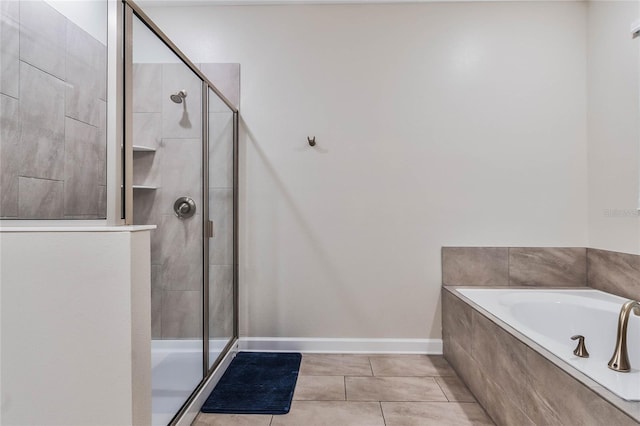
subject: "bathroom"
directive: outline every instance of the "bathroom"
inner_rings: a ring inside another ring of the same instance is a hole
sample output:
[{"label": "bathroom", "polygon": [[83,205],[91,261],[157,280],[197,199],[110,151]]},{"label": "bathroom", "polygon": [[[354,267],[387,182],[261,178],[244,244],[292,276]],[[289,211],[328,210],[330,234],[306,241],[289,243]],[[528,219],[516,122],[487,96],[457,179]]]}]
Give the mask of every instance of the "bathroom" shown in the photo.
[{"label": "bathroom", "polygon": [[[328,353],[442,354],[442,247],[573,247],[640,255],[640,225],[637,214],[640,185],[640,132],[639,41],[631,36],[631,26],[640,19],[640,5],[634,1],[413,2],[197,1],[133,1],[238,111],[236,136],[229,126],[223,140],[230,145],[237,136],[236,215],[237,301],[217,305],[228,319],[235,314],[238,328],[230,334],[239,350],[279,350]],[[69,256],[55,259],[77,269],[91,262],[78,257],[112,236],[94,227],[136,226],[135,204],[150,193],[128,187],[126,170],[152,155],[134,151],[129,161],[119,148],[128,128],[116,130],[127,101],[137,102],[135,74],[125,97],[116,89],[126,71],[117,61],[118,29],[125,17],[119,1],[104,1],[102,6],[116,21],[107,28],[106,13],[97,18],[109,61],[95,68],[104,71],[106,114],[93,123],[106,123],[105,150],[84,161],[106,166],[105,172],[89,168],[97,196],[90,218],[84,209],[60,219],[24,217],[2,211],[2,323],[3,419],[12,414],[3,394],[21,379],[5,376],[5,369],[14,369],[11,336],[26,328],[12,317],[10,283],[21,275],[44,238],[72,238],[73,244],[51,242],[52,250],[62,244]],[[146,232],[151,249],[125,251],[116,245],[103,255],[106,282],[132,282],[128,267],[149,264],[159,229],[132,232],[132,238]],[[187,108],[194,131],[204,130],[196,120],[203,108],[203,94],[180,80],[156,91],[164,107]],[[133,63],[180,63],[166,45],[156,45],[164,56],[148,59],[151,49],[136,49],[137,40],[158,41],[152,30],[133,21]],[[2,56],[2,139],[0,171],[14,173],[5,151],[7,98],[21,98],[3,84],[10,73]],[[200,302],[189,302],[191,283],[171,290],[178,307],[164,310],[192,314]],[[157,297],[149,301],[149,336],[157,341]],[[8,52],[7,1],[2,0],[2,55]],[[52,320],[38,306],[27,316],[37,325]],[[179,195],[194,197],[199,215],[205,204],[195,194],[171,194],[169,210]],[[43,204],[65,210],[65,195]],[[77,379],[86,378],[99,360],[92,358]],[[184,103],[175,105],[169,97],[186,88]],[[37,226],[60,227],[60,232],[32,232]],[[55,73],[22,57],[22,61],[55,77]],[[140,273],[149,288],[153,266]],[[84,349],[103,344],[97,339],[82,341]],[[173,175],[184,178],[192,166],[184,165]],[[56,191],[45,190],[33,198],[44,200]],[[59,180],[60,169],[40,180]],[[76,236],[68,227],[91,227]],[[95,118],[66,117],[85,124]],[[57,296],[51,287],[41,295]],[[96,418],[76,424],[100,423]],[[197,311],[195,324],[206,314]],[[96,372],[93,381],[107,380]],[[36,364],[36,355],[24,359]],[[138,114],[159,112],[134,110]]]}]

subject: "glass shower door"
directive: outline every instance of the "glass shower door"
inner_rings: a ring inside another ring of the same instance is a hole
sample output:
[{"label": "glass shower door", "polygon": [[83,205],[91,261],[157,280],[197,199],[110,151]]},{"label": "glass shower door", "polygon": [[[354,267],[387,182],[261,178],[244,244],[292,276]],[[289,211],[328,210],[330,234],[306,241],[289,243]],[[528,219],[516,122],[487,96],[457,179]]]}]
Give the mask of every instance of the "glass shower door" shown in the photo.
[{"label": "glass shower door", "polygon": [[203,280],[204,268],[203,165],[202,81],[187,65],[158,39],[138,18],[133,18],[132,114],[133,152],[133,223],[158,225],[152,233],[151,241],[152,391],[153,424],[168,424],[204,378],[203,361]]},{"label": "glass shower door", "polygon": [[217,96],[213,90],[209,89],[208,133],[209,171],[208,187],[209,203],[209,218],[213,223],[213,232],[209,242],[209,325],[209,367],[212,367],[234,335],[235,274],[234,235],[235,222],[234,211],[234,114],[224,102]]}]

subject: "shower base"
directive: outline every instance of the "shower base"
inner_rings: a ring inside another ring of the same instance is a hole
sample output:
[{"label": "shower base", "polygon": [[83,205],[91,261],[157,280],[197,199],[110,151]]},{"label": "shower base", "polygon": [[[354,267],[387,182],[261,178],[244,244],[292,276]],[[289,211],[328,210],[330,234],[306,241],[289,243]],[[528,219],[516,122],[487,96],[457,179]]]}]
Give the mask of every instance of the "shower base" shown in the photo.
[{"label": "shower base", "polygon": [[[202,340],[152,340],[152,422],[154,426],[167,425],[198,385],[203,378],[202,359]],[[230,339],[210,339],[209,360],[216,360]]]}]

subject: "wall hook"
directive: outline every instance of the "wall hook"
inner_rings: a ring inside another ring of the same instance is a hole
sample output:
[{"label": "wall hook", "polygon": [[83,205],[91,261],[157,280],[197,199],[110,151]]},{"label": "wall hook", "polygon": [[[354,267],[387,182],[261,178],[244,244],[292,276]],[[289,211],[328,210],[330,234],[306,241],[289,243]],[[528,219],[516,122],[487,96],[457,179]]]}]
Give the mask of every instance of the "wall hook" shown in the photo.
[{"label": "wall hook", "polygon": [[312,147],[316,145],[315,135],[313,138],[307,137],[309,145]]}]

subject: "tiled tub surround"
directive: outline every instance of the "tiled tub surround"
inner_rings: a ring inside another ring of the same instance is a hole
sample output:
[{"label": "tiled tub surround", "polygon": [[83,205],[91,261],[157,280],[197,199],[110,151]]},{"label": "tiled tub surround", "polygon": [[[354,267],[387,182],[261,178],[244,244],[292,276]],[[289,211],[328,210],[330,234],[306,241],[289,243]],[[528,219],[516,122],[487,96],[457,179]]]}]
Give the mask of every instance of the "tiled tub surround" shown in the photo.
[{"label": "tiled tub surround", "polygon": [[498,425],[544,425],[549,424],[582,425],[630,425],[640,423],[640,402],[628,402],[614,395],[583,374],[568,366],[558,358],[499,319],[457,292],[456,287],[446,286],[442,289],[443,334],[444,356],[472,392],[478,401]]},{"label": "tiled tub surround", "polygon": [[578,287],[587,285],[587,248],[539,248],[517,247],[442,247],[442,281],[444,285],[503,286],[525,286]]},{"label": "tiled tub surround", "polygon": [[[621,414],[614,405],[640,420],[639,402],[625,402],[575,370],[566,371],[561,368],[565,365],[551,354],[455,292],[453,287],[444,287],[442,299],[444,354],[485,408],[498,424],[540,424],[553,423],[616,424],[607,417]],[[443,286],[526,287],[590,287],[635,300],[640,299],[640,256],[590,248],[520,248],[498,247],[442,247]],[[620,422],[638,423],[623,416]],[[591,416],[585,418],[582,409]],[[512,368],[505,371],[503,365]],[[552,384],[546,388],[545,382]]]},{"label": "tiled tub surround", "polygon": [[442,285],[459,286],[532,286],[555,287],[581,287],[586,286],[631,299],[640,300],[640,255],[588,248],[545,248],[507,247],[442,247]]},{"label": "tiled tub surround", "polygon": [[42,0],[28,1],[0,1],[0,185],[0,218],[40,219],[105,218],[106,210],[106,47]]}]

